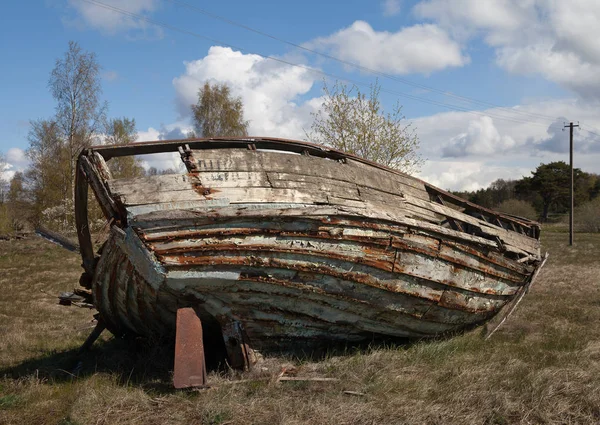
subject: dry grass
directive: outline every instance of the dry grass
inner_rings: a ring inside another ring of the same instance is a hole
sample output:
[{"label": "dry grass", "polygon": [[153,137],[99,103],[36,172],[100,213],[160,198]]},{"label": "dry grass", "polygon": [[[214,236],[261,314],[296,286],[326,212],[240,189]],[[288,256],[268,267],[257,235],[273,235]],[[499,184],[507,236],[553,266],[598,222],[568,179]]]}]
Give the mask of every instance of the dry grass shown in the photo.
[{"label": "dry grass", "polygon": [[[537,283],[513,316],[490,341],[482,341],[479,330],[448,340],[423,342],[407,346],[380,347],[329,356],[321,361],[269,358],[259,370],[241,377],[249,381],[232,385],[233,373],[212,372],[209,379],[214,388],[201,391],[175,391],[170,388],[171,351],[167,348],[152,348],[146,342],[114,340],[108,334],[79,364],[75,351],[90,331],[92,311],[58,306],[51,295],[75,287],[79,273],[79,258],[39,239],[0,243],[0,423],[31,424],[251,424],[381,424],[550,424],[599,423],[600,415],[600,235],[576,234],[576,247],[568,248],[565,233],[545,232],[542,239],[551,256]],[[339,377],[337,382],[280,382],[253,379],[258,375],[277,375],[283,364],[292,362],[302,376]],[[345,390],[361,392],[363,396],[343,394]]]}]

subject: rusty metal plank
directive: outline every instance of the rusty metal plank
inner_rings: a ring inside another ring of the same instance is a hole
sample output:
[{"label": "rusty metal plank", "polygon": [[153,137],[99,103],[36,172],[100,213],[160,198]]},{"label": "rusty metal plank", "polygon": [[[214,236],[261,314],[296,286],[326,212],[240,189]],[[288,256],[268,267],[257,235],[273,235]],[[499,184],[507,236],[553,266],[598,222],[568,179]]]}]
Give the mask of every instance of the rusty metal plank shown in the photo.
[{"label": "rusty metal plank", "polygon": [[207,382],[205,360],[204,355],[203,334],[201,321],[193,308],[181,308],[177,310],[177,318],[175,348],[174,374],[173,381],[174,387],[178,389],[182,388],[206,386]]}]

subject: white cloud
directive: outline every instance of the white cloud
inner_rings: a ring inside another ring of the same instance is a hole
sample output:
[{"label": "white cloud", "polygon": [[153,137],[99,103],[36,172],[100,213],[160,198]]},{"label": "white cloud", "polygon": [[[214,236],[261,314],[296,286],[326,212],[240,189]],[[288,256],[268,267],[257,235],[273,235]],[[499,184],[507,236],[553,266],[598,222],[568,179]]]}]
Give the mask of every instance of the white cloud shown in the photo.
[{"label": "white cloud", "polygon": [[384,0],[382,3],[383,14],[388,17],[395,16],[399,14],[401,9],[401,1],[399,0]]},{"label": "white cloud", "polygon": [[17,148],[11,148],[6,152],[5,159],[5,163],[0,165],[2,165],[2,169],[0,169],[0,180],[9,181],[14,176],[15,172],[24,171],[27,167],[29,162],[24,150]]},{"label": "white cloud", "polygon": [[423,24],[406,27],[395,33],[385,31],[377,32],[366,21],[356,21],[352,25],[326,37],[317,38],[305,45],[309,47],[327,51],[333,55],[349,62],[356,63],[362,66],[384,72],[396,74],[421,73],[429,73],[451,67],[460,67],[469,62],[469,58],[462,53],[460,45],[449,37],[445,31],[436,25],[428,24]]},{"label": "white cloud", "polygon": [[519,37],[523,38],[523,33],[515,33],[516,29],[521,29],[527,25],[535,24],[535,12],[532,1],[510,0],[426,0],[415,5],[414,12],[419,17],[433,20],[459,38],[465,38],[481,32],[486,38],[487,42],[492,45],[500,44]]},{"label": "white cloud", "polygon": [[501,136],[494,124],[493,120],[488,116],[483,116],[470,122],[465,132],[451,138],[442,151],[442,157],[463,157],[473,155],[487,155],[506,151],[514,147],[516,143],[510,136]]},{"label": "white cloud", "polygon": [[483,188],[488,187],[490,183],[500,178],[507,179],[518,179],[525,175],[529,175],[531,168],[523,167],[516,167],[508,165],[491,165],[483,161],[427,161],[418,176],[429,183],[446,190],[463,190],[474,191]]},{"label": "white cloud", "polygon": [[413,10],[418,17],[432,20],[461,40],[481,36],[487,44],[495,49],[497,64],[512,73],[527,75],[539,75],[575,92],[584,98],[600,99],[600,81],[597,77],[600,73],[600,2],[593,0],[573,0],[569,1],[543,0],[490,0],[486,1],[472,0],[426,0],[416,5]]},{"label": "white cloud", "polygon": [[6,161],[11,164],[16,168],[20,170],[24,169],[28,164],[28,160],[25,151],[19,148],[10,148],[6,154]]},{"label": "white cloud", "polygon": [[319,77],[305,68],[294,67],[263,58],[257,55],[241,53],[225,47],[212,46],[206,57],[185,63],[185,73],[172,81],[176,91],[177,106],[182,117],[189,117],[191,113],[190,105],[196,103],[198,90],[205,82],[229,84],[233,96],[240,96],[244,105],[244,117],[250,121],[249,130],[250,135],[264,135],[294,138],[302,138],[305,130],[310,126],[310,112],[314,111],[314,103],[304,102],[299,98],[308,92]]},{"label": "white cloud", "polygon": [[[447,112],[412,120],[421,142],[421,153],[427,159],[420,174],[423,179],[439,187],[455,190],[474,189],[485,187],[496,178],[510,178],[517,179],[533,170],[540,164],[559,160],[568,161],[568,131],[561,131],[567,119],[562,117],[577,117],[581,119],[582,130],[575,133],[575,165],[586,171],[600,174],[600,136],[584,131],[600,128],[600,119],[595,108],[585,101],[570,99],[564,99],[517,106],[511,108],[482,111],[487,117],[465,112]],[[557,117],[553,122],[515,114],[510,114],[509,110]],[[509,115],[524,122],[514,122],[488,118],[500,114]],[[460,161],[448,158],[450,153],[460,157]]]},{"label": "white cloud", "polygon": [[[164,140],[183,139],[192,130],[191,126],[180,123],[174,123],[169,125],[163,126],[159,130],[151,127],[143,131],[138,131],[138,135],[136,142]],[[168,152],[159,154],[141,155],[142,165],[146,170],[153,167],[159,170],[173,169],[184,173],[185,168],[179,154],[175,152]]]},{"label": "white cloud", "polygon": [[121,32],[128,32],[133,30],[136,34],[135,37],[146,36],[158,37],[162,36],[162,30],[142,19],[124,14],[112,9],[111,11],[110,6],[129,12],[136,15],[140,15],[145,17],[157,9],[159,3],[158,0],[103,0],[103,3],[109,6],[108,8],[85,2],[78,0],[68,0],[68,4],[76,13],[75,17],[64,18],[64,23],[84,29],[89,28],[95,29],[111,35]]}]

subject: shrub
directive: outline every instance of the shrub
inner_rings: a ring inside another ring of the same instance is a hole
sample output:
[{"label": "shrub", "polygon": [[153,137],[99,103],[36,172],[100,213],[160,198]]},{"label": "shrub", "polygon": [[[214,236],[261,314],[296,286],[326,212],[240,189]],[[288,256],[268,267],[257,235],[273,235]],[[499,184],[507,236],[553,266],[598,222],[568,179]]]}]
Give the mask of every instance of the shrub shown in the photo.
[{"label": "shrub", "polygon": [[504,213],[521,217],[534,220],[536,219],[538,215],[533,206],[529,202],[521,200],[514,199],[510,199],[503,202],[495,209]]},{"label": "shrub", "polygon": [[581,232],[600,232],[600,197],[593,200],[582,205],[576,208],[574,214],[574,220],[575,230]]},{"label": "shrub", "polygon": [[12,228],[11,227],[11,222],[9,217],[8,210],[7,206],[4,204],[0,204],[0,234],[3,234],[11,232]]}]

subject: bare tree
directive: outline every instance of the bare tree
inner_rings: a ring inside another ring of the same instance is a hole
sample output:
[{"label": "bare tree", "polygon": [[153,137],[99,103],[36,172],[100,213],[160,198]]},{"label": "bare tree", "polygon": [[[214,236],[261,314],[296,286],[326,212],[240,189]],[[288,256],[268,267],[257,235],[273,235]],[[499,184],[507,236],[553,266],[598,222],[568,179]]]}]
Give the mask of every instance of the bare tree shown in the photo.
[{"label": "bare tree", "polygon": [[318,112],[313,114],[314,120],[311,127],[311,131],[306,134],[309,140],[316,143],[326,145],[405,172],[411,172],[418,171],[422,161],[417,152],[419,145],[419,141],[414,130],[409,123],[405,125],[405,118],[402,112],[402,108],[397,102],[391,113],[385,113],[379,100],[380,88],[377,82],[371,86],[368,95],[361,92],[355,85],[350,88],[337,81],[331,89],[324,83],[325,97],[321,108]]},{"label": "bare tree", "polygon": [[69,157],[69,167],[72,179],[74,178],[76,159],[82,148],[90,146],[102,123],[106,108],[106,104],[100,104],[100,96],[102,92],[100,76],[100,66],[94,53],[83,51],[77,42],[70,41],[68,49],[63,58],[57,59],[55,66],[51,73],[48,85],[53,96],[57,103],[55,120]]},{"label": "bare tree", "polygon": [[[105,127],[106,143],[118,145],[134,143],[137,138],[136,124],[134,119],[124,118],[111,119],[107,121]],[[137,157],[133,156],[125,156],[111,159],[108,163],[109,168],[114,178],[121,178],[140,177],[146,174],[141,164],[141,160]]]},{"label": "bare tree", "polygon": [[199,91],[198,96],[198,103],[191,106],[194,117],[194,122],[198,133],[205,137],[229,136],[234,137],[239,137],[247,135],[248,126],[249,122],[243,119],[243,105],[240,97],[231,97],[230,88],[225,84],[211,86],[207,81]]}]

